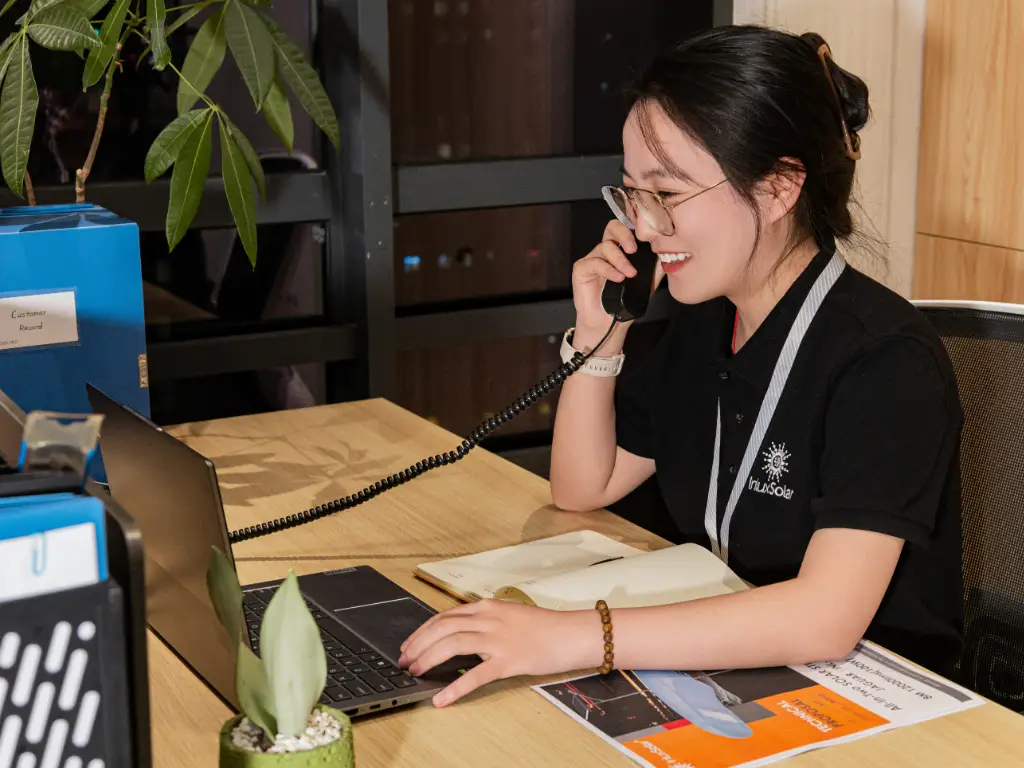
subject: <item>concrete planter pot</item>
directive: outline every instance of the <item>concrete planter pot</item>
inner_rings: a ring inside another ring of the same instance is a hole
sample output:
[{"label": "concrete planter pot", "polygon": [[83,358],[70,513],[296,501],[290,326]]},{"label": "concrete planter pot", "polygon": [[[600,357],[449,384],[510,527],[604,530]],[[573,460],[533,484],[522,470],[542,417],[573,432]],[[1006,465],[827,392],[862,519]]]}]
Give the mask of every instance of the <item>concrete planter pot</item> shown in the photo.
[{"label": "concrete planter pot", "polygon": [[351,722],[348,717],[339,711],[329,707],[322,706],[318,708],[327,712],[343,725],[341,736],[337,741],[306,751],[283,753],[265,753],[253,752],[236,747],[233,743],[231,734],[242,719],[242,714],[226,722],[220,732],[220,747],[219,768],[355,768],[355,763]]}]

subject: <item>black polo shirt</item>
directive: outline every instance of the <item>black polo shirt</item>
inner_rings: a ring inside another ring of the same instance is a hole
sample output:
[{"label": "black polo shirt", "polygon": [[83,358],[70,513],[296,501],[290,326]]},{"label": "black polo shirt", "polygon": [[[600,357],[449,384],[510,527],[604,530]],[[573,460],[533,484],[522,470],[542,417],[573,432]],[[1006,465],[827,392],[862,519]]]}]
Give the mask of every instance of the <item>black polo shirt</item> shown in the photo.
[{"label": "black polo shirt", "polygon": [[[950,675],[962,645],[962,585],[960,525],[959,444],[962,414],[953,370],[941,341],[926,318],[903,298],[848,265],[811,321],[734,513],[729,538],[729,565],[740,577],[758,586],[796,577],[813,531],[822,528],[862,528],[899,537],[906,542],[891,584],[866,637],[940,673]],[[737,354],[731,353],[736,306],[723,298],[692,306],[679,305],[657,348],[638,370],[624,374],[616,390],[617,444],[627,451],[656,461],[658,484],[682,539],[711,547],[704,523],[716,428],[716,400],[721,402],[721,455],[717,494],[719,537],[724,511],[754,423],[787,334],[811,286],[833,256],[832,246],[822,249]]]}]

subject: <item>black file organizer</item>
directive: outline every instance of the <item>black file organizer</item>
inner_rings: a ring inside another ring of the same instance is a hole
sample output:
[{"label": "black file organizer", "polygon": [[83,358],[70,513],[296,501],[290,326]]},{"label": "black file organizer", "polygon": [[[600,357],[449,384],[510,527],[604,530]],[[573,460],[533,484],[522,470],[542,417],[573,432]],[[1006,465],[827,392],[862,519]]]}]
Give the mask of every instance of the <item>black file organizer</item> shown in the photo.
[{"label": "black file organizer", "polygon": [[[141,538],[132,520],[93,483],[84,492],[101,499],[105,503],[109,578],[96,584],[0,603],[0,659],[4,640],[13,633],[18,642],[13,665],[0,668],[0,682],[7,694],[0,699],[0,764],[4,764],[9,745],[5,743],[5,731],[18,734],[9,765],[16,766],[22,753],[34,755],[36,765],[42,764],[47,749],[57,749],[60,757],[56,764],[63,766],[69,757],[79,757],[83,767],[98,757],[106,768],[150,768],[151,754],[145,611],[145,590]],[[36,656],[35,671],[27,697],[19,687],[19,674],[24,663],[31,667]],[[19,495],[26,482],[10,480],[0,477],[0,496]],[[65,654],[48,655],[57,632],[68,636]],[[69,491],[67,477],[52,477],[51,492]],[[86,728],[90,712],[96,710],[91,728]],[[81,682],[76,687],[72,682],[81,672]],[[46,717],[36,716],[36,706]],[[25,653],[32,645],[40,649]],[[37,487],[32,492],[47,492]]]}]

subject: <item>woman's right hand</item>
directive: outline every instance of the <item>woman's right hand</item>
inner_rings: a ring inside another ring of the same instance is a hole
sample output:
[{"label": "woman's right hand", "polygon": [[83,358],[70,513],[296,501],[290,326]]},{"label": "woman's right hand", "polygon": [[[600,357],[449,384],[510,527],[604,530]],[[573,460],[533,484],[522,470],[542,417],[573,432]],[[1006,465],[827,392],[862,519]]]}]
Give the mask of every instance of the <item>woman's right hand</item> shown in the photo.
[{"label": "woman's right hand", "polygon": [[625,254],[636,253],[637,247],[632,231],[618,220],[614,218],[606,227],[602,241],[586,256],[576,261],[573,268],[572,281],[574,303],[577,315],[577,334],[589,337],[596,334],[600,339],[607,331],[611,318],[603,308],[601,298],[605,280],[619,283],[636,275],[636,270]]}]

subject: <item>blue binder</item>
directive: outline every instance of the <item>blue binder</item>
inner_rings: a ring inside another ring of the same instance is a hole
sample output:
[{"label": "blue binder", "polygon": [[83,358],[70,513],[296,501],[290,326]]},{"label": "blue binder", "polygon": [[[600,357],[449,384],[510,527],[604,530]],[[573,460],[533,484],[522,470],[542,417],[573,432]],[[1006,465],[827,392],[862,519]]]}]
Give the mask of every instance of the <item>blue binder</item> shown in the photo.
[{"label": "blue binder", "polygon": [[[98,206],[83,204],[58,206],[14,207],[0,210],[0,308],[0,387],[25,411],[40,410],[77,413],[90,413],[85,384],[89,381],[146,416],[150,411],[138,225]],[[27,346],[49,339],[59,340],[54,344]],[[24,296],[36,298],[25,311]],[[56,322],[60,327],[46,326],[45,331],[35,326]],[[104,479],[101,465],[93,476]],[[67,317],[73,306],[74,317]]]}]

